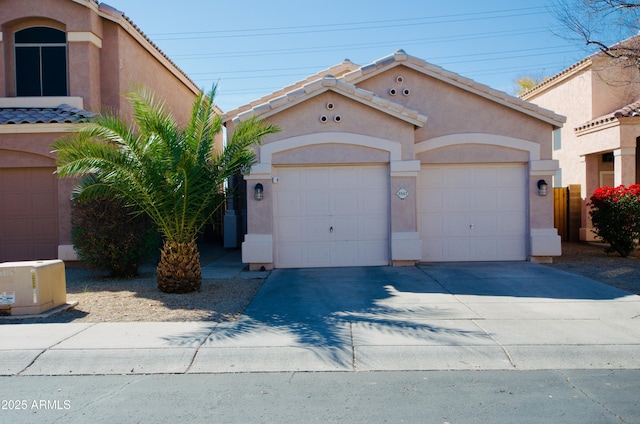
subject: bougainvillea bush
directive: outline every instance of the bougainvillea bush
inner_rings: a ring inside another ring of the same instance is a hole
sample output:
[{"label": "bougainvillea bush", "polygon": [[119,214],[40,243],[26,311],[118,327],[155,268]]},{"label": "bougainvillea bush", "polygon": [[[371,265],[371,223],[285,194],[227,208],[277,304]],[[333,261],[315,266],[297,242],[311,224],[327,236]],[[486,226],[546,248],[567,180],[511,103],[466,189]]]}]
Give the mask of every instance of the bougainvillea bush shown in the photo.
[{"label": "bougainvillea bush", "polygon": [[640,184],[635,184],[628,187],[622,185],[617,187],[604,187],[596,189],[590,200],[591,209],[590,213],[595,233],[606,243],[610,245],[605,251],[610,252],[616,252],[625,258],[636,249],[640,235]]}]

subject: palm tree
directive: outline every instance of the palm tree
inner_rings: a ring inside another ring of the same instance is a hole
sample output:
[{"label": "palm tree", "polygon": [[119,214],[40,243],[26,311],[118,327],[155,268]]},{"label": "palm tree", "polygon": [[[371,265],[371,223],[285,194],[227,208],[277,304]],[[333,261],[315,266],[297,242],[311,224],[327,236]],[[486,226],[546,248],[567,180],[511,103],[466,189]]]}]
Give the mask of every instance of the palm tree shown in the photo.
[{"label": "palm tree", "polygon": [[157,283],[160,291],[171,293],[185,293],[199,290],[201,283],[201,271],[196,236],[215,211],[224,202],[223,183],[230,176],[246,170],[256,161],[253,146],[259,144],[265,135],[278,131],[277,127],[268,125],[257,119],[250,119],[238,125],[224,149],[214,149],[215,140],[222,128],[222,121],[214,102],[215,86],[209,94],[200,93],[194,103],[190,120],[184,129],[179,128],[175,120],[165,109],[164,103],[156,100],[151,92],[143,88],[126,95],[132,106],[135,125],[129,125],[113,113],[100,115],[90,123],[83,125],[79,131],[56,141],[53,146],[58,158],[58,173],[60,177],[72,177],[85,176],[75,189],[75,196],[80,200],[109,195],[120,198],[138,213],[149,215],[163,237],[161,257],[157,270]]}]

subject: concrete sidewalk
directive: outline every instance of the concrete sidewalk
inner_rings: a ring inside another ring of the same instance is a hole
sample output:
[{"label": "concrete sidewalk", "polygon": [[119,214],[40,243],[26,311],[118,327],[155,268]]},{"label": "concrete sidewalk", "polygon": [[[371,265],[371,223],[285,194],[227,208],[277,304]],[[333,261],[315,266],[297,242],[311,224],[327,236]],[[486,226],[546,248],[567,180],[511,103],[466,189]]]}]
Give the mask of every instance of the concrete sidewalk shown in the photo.
[{"label": "concrete sidewalk", "polygon": [[[640,368],[640,297],[588,279],[532,263],[495,263],[432,264],[405,268],[384,267],[282,270],[272,271],[240,321],[227,323],[188,322],[182,323],[10,324],[0,326],[0,375],[62,375],[308,371],[600,369]],[[241,272],[242,268],[232,260],[226,262],[225,272]]]}]

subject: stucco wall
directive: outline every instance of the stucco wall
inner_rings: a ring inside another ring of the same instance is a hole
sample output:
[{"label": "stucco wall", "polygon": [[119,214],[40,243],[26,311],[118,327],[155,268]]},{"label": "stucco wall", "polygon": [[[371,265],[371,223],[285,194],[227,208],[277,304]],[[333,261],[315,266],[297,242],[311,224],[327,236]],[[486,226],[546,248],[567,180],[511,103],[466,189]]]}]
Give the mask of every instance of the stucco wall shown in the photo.
[{"label": "stucco wall", "polygon": [[[412,157],[414,126],[410,124],[363,104],[333,92],[326,92],[268,118],[267,122],[275,123],[281,128],[281,132],[266,137],[263,144],[267,144],[280,140],[303,135],[330,132],[353,133],[399,142],[402,146],[404,160]],[[330,102],[335,106],[330,110],[325,106]],[[323,123],[320,116],[325,116],[328,120]],[[334,121],[336,116],[340,116],[340,122]],[[357,160],[358,164],[363,160]],[[279,163],[283,163],[281,158]],[[345,162],[340,158],[340,162]]]},{"label": "stucco wall", "polygon": [[567,117],[567,121],[561,129],[561,149],[553,151],[553,158],[559,161],[562,171],[562,186],[567,186],[573,184],[584,184],[585,168],[580,158],[581,150],[580,143],[574,129],[592,119],[592,76],[589,71],[583,70],[575,74],[571,79],[558,83],[553,90],[548,90],[528,100],[540,106],[554,111]]},{"label": "stucco wall", "polygon": [[592,115],[594,118],[611,113],[623,106],[634,102],[640,99],[640,84],[638,84],[638,69],[632,66],[625,68],[621,63],[605,59],[594,62],[591,68],[592,76],[592,90],[595,101],[592,104]]},{"label": "stucco wall", "polygon": [[[121,93],[128,93],[137,85],[143,85],[152,90],[158,99],[162,99],[181,125],[185,124],[189,119],[195,94],[190,87],[180,83],[178,79],[168,69],[149,53],[120,26],[116,26],[117,38],[117,46],[118,50],[116,62],[118,69],[118,83]],[[125,115],[131,114],[131,108],[127,100],[120,96],[117,108]],[[105,22],[105,27],[115,26],[112,22]],[[103,49],[109,49],[108,42],[103,44]],[[109,78],[109,74],[104,77]]]},{"label": "stucco wall", "polygon": [[[403,66],[397,66],[385,72],[359,83],[359,87],[418,111],[429,118],[425,126],[416,130],[415,143],[444,135],[470,132],[493,134],[529,140],[542,145],[543,159],[550,159],[551,133],[551,126],[508,107],[504,106],[475,94]],[[390,89],[395,89],[399,92],[394,97],[389,94]],[[409,95],[401,94],[404,89],[409,89]],[[397,77],[402,77],[402,84],[396,83]]]},{"label": "stucco wall", "polygon": [[[94,1],[48,0],[0,0],[0,27],[2,34],[0,45],[0,97],[4,97],[3,104],[11,105],[11,98],[16,96],[16,88],[14,50],[14,31],[33,26],[48,26],[67,32],[68,82],[69,97],[82,97],[84,109],[99,113],[104,106],[124,114],[131,113],[128,103],[121,95],[130,91],[134,84],[143,84],[155,92],[159,98],[165,100],[168,108],[181,123],[185,123],[189,116],[198,88],[147,41],[130,22],[116,13],[112,14],[108,8],[100,8]],[[69,125],[54,124],[3,125],[0,132],[0,168],[32,167],[55,167],[55,158],[51,152],[51,143],[70,129]],[[71,179],[58,180],[57,189],[60,245],[70,245],[70,210],[69,199],[75,182]],[[32,98],[38,104],[38,98]]]}]

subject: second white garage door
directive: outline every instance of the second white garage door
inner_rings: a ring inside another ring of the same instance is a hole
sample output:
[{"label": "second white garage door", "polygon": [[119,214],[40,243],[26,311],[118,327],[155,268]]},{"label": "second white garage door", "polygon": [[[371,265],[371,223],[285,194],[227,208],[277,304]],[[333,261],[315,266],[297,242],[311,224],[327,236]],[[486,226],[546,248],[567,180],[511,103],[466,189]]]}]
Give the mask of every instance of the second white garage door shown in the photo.
[{"label": "second white garage door", "polygon": [[274,184],[274,245],[275,267],[280,268],[328,267],[389,265],[389,174],[387,166],[343,166],[315,167],[281,167],[273,170],[278,183]]},{"label": "second white garage door", "polygon": [[488,261],[525,260],[527,255],[526,242],[527,217],[526,202],[526,169],[524,164],[494,164],[482,165],[467,164],[463,165],[422,165],[419,183],[419,229],[423,245],[422,261]]}]

